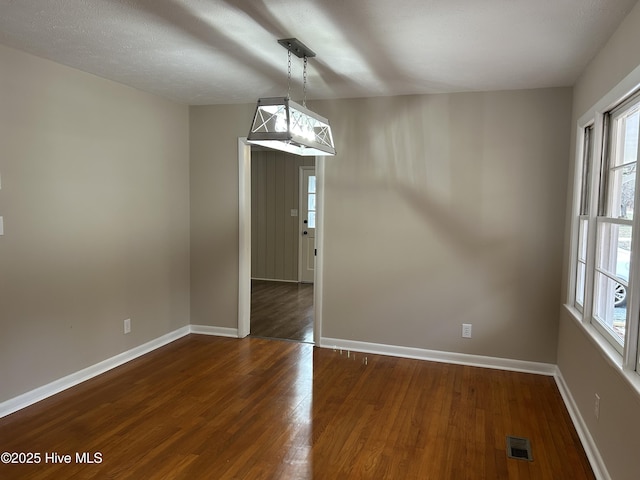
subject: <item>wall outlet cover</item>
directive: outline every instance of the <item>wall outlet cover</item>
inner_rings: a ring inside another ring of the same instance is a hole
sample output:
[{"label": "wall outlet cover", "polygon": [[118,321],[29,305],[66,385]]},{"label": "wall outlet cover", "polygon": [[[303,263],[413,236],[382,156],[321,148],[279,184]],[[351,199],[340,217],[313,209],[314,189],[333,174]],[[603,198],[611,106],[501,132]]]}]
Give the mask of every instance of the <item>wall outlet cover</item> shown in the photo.
[{"label": "wall outlet cover", "polygon": [[465,338],[471,338],[472,336],[472,324],[463,324],[462,327],[462,337]]}]

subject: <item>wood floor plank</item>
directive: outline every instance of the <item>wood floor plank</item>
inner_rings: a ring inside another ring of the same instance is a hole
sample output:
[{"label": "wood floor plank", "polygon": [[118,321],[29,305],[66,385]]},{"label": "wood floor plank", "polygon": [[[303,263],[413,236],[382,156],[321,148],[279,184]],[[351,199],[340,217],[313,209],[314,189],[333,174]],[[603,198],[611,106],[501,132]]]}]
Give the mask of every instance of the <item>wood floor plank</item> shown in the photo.
[{"label": "wood floor plank", "polygon": [[[30,407],[0,419],[0,447],[1,451],[73,454],[71,464],[0,465],[1,479],[138,479],[142,478],[199,479],[453,479],[591,479],[595,478],[552,377],[316,348],[311,345],[254,338],[236,339],[191,335]],[[529,437],[534,456],[533,462],[506,458],[506,435]],[[101,452],[102,463],[82,464],[75,462],[75,452]]]},{"label": "wood floor plank", "polygon": [[250,327],[252,336],[266,338],[285,339],[309,343],[313,343],[313,284],[257,280],[251,280],[251,310]]}]

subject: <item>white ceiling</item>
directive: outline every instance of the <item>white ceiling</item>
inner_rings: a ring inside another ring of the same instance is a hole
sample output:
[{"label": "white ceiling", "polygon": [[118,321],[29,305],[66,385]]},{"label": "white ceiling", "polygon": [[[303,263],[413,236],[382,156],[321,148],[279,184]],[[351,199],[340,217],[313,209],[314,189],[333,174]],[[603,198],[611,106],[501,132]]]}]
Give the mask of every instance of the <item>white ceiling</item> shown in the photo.
[{"label": "white ceiling", "polygon": [[[596,54],[638,0],[0,0],[0,43],[24,51],[149,92],[187,104],[251,103],[259,97],[286,95],[287,51],[276,42],[280,38],[296,37],[318,54],[309,61],[309,98],[332,98],[531,88],[572,85],[592,57]],[[292,98],[301,97],[302,62],[294,56]]]}]

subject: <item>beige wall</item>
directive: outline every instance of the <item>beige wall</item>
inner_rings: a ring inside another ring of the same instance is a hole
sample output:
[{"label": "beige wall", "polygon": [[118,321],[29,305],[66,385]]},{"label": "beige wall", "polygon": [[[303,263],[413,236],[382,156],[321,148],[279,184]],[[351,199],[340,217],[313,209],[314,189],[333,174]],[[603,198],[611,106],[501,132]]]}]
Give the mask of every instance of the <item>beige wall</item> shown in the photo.
[{"label": "beige wall", "polygon": [[[555,363],[569,132],[571,89],[544,90],[401,97],[310,102],[311,107],[332,120],[338,156],[326,159],[323,336],[328,337]],[[237,137],[246,135],[254,106],[201,106],[191,108],[192,244],[192,322],[234,328],[237,324]],[[461,323],[473,323],[474,339],[461,339]]]},{"label": "beige wall", "polygon": [[[558,347],[558,365],[585,422],[602,456],[611,477],[617,480],[636,479],[640,470],[640,463],[637,452],[637,440],[640,429],[640,395],[630,386],[607,360],[569,313],[562,308],[560,319],[560,329]],[[640,65],[640,3],[638,3],[598,55],[594,58],[574,88],[572,132],[572,148],[575,142],[576,121],[619,83],[623,78]],[[563,272],[563,302],[566,298],[568,277],[571,201],[573,194],[573,179],[569,178],[567,193],[568,205],[565,232],[565,258]],[[595,393],[600,394],[600,418],[596,421],[593,411]],[[574,168],[574,147],[570,159],[570,173]]]},{"label": "beige wall", "polygon": [[316,157],[302,157],[273,150],[252,150],[251,181],[251,228],[252,254],[251,265],[253,278],[298,281],[299,216],[291,216],[291,209],[299,210],[299,178],[301,166],[314,166]]},{"label": "beige wall", "polygon": [[246,137],[255,105],[221,105],[217,106],[190,106],[190,174],[191,262],[191,324],[198,325],[237,328],[238,324],[239,221],[238,216],[238,137]]},{"label": "beige wall", "polygon": [[[575,120],[640,63],[640,3],[585,72],[573,91],[573,120],[570,124],[571,89],[555,89],[309,102],[311,107],[332,119],[339,155],[326,161],[323,336],[544,362],[556,361],[614,479],[634,478],[638,468],[634,447],[640,419],[640,397],[614,370],[575,322],[562,310],[558,339],[557,307],[561,280],[566,297],[569,226],[564,221],[566,199],[571,197],[573,155],[568,153]],[[0,402],[67,375],[188,324],[236,327],[238,284],[238,184],[237,137],[246,135],[254,105],[186,107],[7,48],[0,47],[0,178],[0,212],[6,224],[0,242]],[[599,423],[590,415],[595,391],[603,396]],[[474,323],[474,339],[460,339],[460,323]],[[132,318],[133,333],[122,335],[122,319]],[[561,260],[563,231],[565,235],[564,267]]]},{"label": "beige wall", "polygon": [[[555,362],[560,269],[570,106],[570,89],[543,90],[366,99],[334,102],[319,110],[334,122],[339,156],[326,161],[323,337],[344,339],[543,362]],[[473,339],[461,339],[461,323],[473,323]]]},{"label": "beige wall", "polygon": [[[0,402],[16,396],[128,350],[189,323],[189,181],[188,108],[15,50],[0,47],[0,177],[0,215],[4,216],[5,235],[0,237]],[[132,333],[123,335],[123,319],[132,318]]]}]

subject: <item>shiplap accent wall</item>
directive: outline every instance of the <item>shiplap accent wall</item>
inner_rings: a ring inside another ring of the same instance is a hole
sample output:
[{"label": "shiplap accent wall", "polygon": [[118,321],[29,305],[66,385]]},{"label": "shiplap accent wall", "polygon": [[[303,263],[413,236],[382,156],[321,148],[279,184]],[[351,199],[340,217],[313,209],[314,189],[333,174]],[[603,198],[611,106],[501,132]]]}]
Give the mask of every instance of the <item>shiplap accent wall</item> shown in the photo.
[{"label": "shiplap accent wall", "polygon": [[252,278],[294,281],[298,281],[298,217],[291,216],[291,209],[299,210],[299,166],[315,166],[315,157],[300,157],[283,152],[259,150],[253,149],[251,171],[252,181],[252,210],[251,214],[252,222]]}]

